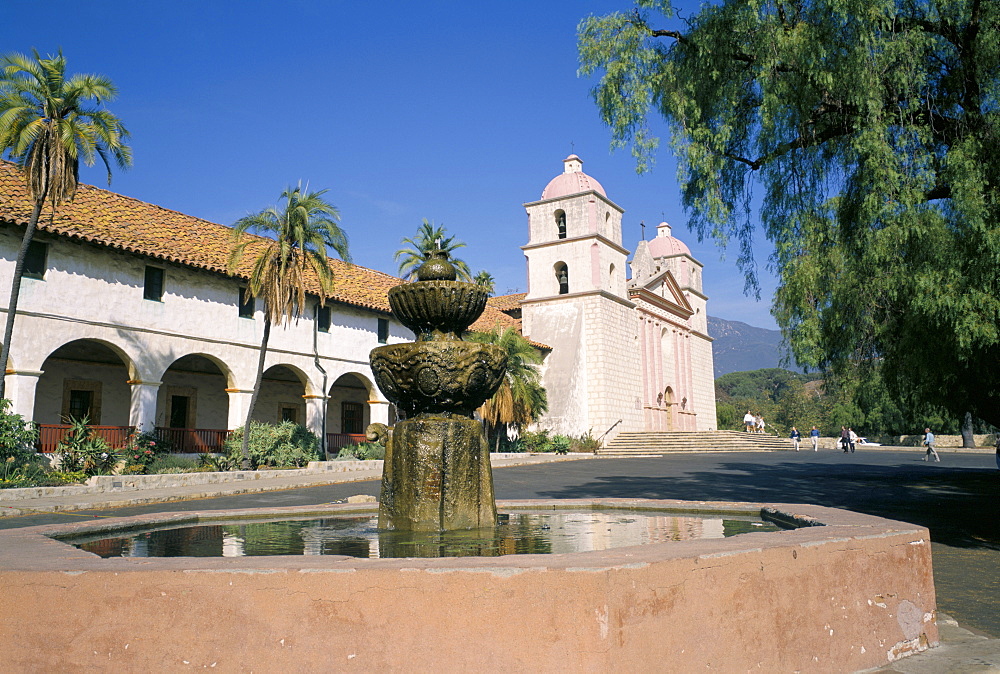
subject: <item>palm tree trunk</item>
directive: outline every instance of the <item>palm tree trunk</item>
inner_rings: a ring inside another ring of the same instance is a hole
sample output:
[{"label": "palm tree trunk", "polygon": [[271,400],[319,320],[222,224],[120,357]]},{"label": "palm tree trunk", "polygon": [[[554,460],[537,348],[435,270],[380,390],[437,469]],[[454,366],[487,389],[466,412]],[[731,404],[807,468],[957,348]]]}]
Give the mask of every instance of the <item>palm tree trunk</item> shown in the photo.
[{"label": "palm tree trunk", "polygon": [[25,259],[36,229],[39,217],[44,204],[44,197],[36,201],[19,249],[11,282],[11,292],[8,304],[6,322],[0,355],[0,399],[5,398],[5,374],[9,358],[12,337]]},{"label": "palm tree trunk", "polygon": [[264,316],[264,329],[261,344],[256,377],[243,431],[242,446],[242,470],[249,470],[250,466],[249,449],[248,450],[251,419],[254,411],[261,387],[271,323],[267,308],[265,305]]}]

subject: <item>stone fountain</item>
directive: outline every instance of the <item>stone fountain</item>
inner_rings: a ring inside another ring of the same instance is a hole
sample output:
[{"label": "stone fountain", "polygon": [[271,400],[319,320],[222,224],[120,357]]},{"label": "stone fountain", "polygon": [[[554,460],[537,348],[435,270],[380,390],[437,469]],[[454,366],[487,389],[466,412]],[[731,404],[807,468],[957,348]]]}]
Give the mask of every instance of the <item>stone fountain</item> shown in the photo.
[{"label": "stone fountain", "polygon": [[456,281],[456,272],[445,251],[433,251],[417,271],[418,281],[389,289],[388,297],[395,316],[416,334],[415,342],[381,346],[371,351],[370,362],[378,386],[406,417],[389,430],[379,424],[369,428],[369,437],[385,440],[386,446],[379,514],[379,529],[403,531],[437,531],[492,528],[497,522],[489,450],[481,423],[472,418],[473,412],[498,389],[506,369],[506,354],[499,346],[462,341],[462,334],[483,313],[488,293],[483,286]]}]

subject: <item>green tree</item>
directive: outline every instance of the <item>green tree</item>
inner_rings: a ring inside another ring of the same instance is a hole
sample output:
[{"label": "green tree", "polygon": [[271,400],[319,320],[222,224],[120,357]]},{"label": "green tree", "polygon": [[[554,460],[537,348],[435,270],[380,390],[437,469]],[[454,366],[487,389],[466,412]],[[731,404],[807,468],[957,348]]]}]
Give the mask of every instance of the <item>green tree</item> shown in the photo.
[{"label": "green tree", "polygon": [[691,227],[700,236],[712,236],[723,245],[735,238],[750,290],[756,288],[753,237],[759,225],[774,247],[771,264],[781,278],[773,310],[798,362],[842,375],[878,368],[888,390],[903,399],[940,406],[957,419],[968,411],[994,425],[1000,424],[1000,156],[996,149],[1000,134],[1000,3],[980,0],[731,0],[703,7],[692,19],[672,24],[669,0],[637,0],[635,10],[585,19],[578,30],[582,74],[600,74],[594,98],[616,146],[631,145],[641,171],[648,168],[657,144],[649,119],[661,116],[669,125]]},{"label": "green tree", "polygon": [[[115,98],[117,91],[110,79],[100,75],[66,75],[66,61],[61,52],[53,57],[43,58],[34,50],[31,57],[12,52],[0,57],[0,155],[6,154],[18,164],[25,176],[28,195],[35,202],[16,257],[0,358],[0,365],[7,367],[25,260],[43,208],[47,202],[54,212],[60,204],[73,199],[78,184],[80,160],[89,166],[99,157],[107,168],[110,185],[112,160],[123,170],[131,165],[131,151],[126,142],[129,134],[119,119],[101,106]],[[0,399],[5,396],[5,378],[0,375]]]},{"label": "green tree", "polygon": [[511,427],[521,431],[539,418],[548,408],[546,391],[541,384],[538,366],[542,361],[542,356],[532,344],[512,328],[502,329],[498,326],[488,332],[472,332],[467,336],[471,341],[499,345],[507,353],[507,365],[504,379],[496,393],[480,407],[479,411],[494,442],[495,447],[499,448],[500,437]]},{"label": "green tree", "polygon": [[490,295],[494,294],[495,284],[495,279],[487,270],[482,270],[473,277],[472,282],[485,288]]},{"label": "green tree", "polygon": [[471,281],[471,273],[467,264],[462,260],[454,257],[453,252],[458,249],[467,246],[464,242],[456,241],[454,236],[445,236],[446,229],[442,226],[436,226],[424,218],[414,238],[402,238],[401,243],[406,245],[395,252],[394,259],[399,260],[399,272],[401,277],[405,279],[412,279],[420,265],[428,258],[431,252],[441,250],[449,253],[449,260],[456,270],[458,280],[465,281]]},{"label": "green tree", "polygon": [[[234,274],[240,270],[242,261],[248,254],[253,260],[248,273],[247,293],[263,301],[264,324],[256,377],[242,436],[243,469],[249,469],[250,461],[248,446],[251,420],[261,386],[270,332],[272,324],[285,324],[299,317],[305,307],[309,270],[315,275],[320,306],[324,306],[333,286],[334,276],[328,257],[328,249],[332,249],[344,261],[350,262],[347,236],[339,225],[340,215],[338,209],[323,199],[326,190],[311,192],[300,184],[282,191],[280,204],[241,218],[234,225],[233,236],[234,244],[230,252],[229,271]],[[243,236],[248,232],[264,235],[269,238]]]}]

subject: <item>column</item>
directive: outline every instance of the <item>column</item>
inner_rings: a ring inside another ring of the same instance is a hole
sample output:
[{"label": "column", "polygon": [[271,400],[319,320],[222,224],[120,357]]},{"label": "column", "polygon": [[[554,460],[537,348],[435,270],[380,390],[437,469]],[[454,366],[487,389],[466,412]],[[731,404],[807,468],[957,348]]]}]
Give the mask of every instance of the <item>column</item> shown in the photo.
[{"label": "column", "polygon": [[389,419],[389,402],[382,400],[370,400],[368,401],[370,417],[370,423],[379,423],[388,425]]},{"label": "column", "polygon": [[153,432],[155,428],[157,400],[157,395],[161,382],[150,382],[138,380],[131,380],[127,382],[131,387],[131,394],[129,424],[135,428],[137,432]]},{"label": "column", "polygon": [[40,371],[24,371],[8,370],[6,376],[6,395],[12,403],[9,413],[21,415],[26,420],[33,420],[35,395],[39,377],[44,373]]},{"label": "column", "polygon": [[306,410],[305,426],[311,431],[321,438],[325,438],[326,428],[324,422],[324,412],[328,397],[323,395],[304,395]]},{"label": "column", "polygon": [[252,389],[226,389],[229,398],[228,415],[228,429],[231,430],[243,427],[246,422],[246,417],[250,404],[253,392]]}]

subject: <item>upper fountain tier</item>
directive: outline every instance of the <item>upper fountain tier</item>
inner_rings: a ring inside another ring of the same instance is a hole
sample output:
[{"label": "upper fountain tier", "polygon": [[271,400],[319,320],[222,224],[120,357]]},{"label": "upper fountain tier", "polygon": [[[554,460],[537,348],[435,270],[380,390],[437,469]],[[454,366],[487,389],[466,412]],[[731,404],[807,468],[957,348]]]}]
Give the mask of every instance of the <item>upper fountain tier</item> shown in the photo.
[{"label": "upper fountain tier", "polygon": [[416,334],[418,341],[430,341],[458,339],[484,311],[488,295],[484,287],[470,283],[458,282],[455,267],[448,260],[448,254],[444,251],[434,251],[417,270],[417,282],[394,287],[388,291],[389,302],[396,317]]}]

